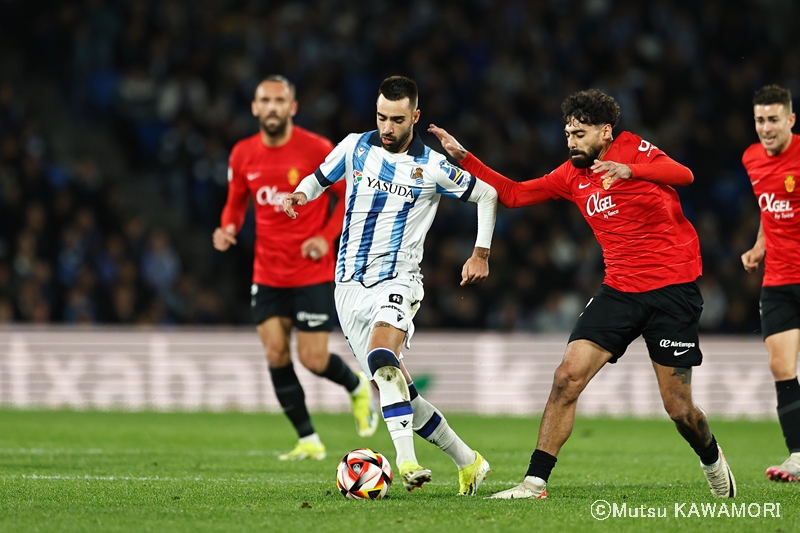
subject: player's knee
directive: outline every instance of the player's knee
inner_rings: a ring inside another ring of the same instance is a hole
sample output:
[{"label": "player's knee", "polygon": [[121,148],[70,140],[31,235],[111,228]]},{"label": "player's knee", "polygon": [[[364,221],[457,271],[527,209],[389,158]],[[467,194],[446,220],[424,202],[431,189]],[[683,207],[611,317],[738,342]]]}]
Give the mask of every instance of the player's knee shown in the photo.
[{"label": "player's knee", "polygon": [[687,402],[677,398],[668,398],[664,400],[664,406],[667,413],[671,420],[679,425],[686,426],[690,426],[694,417],[696,408],[692,402]]},{"label": "player's knee", "polygon": [[576,400],[586,385],[586,380],[582,375],[566,365],[562,364],[555,370],[552,393],[558,398],[565,400]]},{"label": "player's knee", "polygon": [[786,358],[774,356],[770,353],[769,362],[769,367],[775,381],[782,381],[794,378],[796,375],[795,369],[793,364],[794,360],[787,363]]},{"label": "player's knee", "polygon": [[269,367],[276,368],[284,367],[291,363],[291,358],[288,346],[272,345],[268,344],[264,348],[266,359]]},{"label": "player's knee", "polygon": [[298,358],[303,366],[316,375],[322,375],[326,370],[330,359],[329,352],[327,350],[312,349],[305,347],[298,348]]}]

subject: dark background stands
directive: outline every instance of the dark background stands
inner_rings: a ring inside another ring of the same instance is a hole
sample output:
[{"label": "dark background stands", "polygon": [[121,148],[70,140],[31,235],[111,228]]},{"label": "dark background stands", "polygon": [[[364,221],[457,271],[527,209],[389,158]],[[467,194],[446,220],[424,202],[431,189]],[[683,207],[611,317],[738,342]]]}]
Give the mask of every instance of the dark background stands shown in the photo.
[{"label": "dark background stands", "polygon": [[[349,132],[373,129],[376,88],[385,75],[406,74],[420,84],[421,123],[443,125],[490,165],[517,180],[542,175],[567,159],[559,106],[565,95],[594,86],[612,93],[623,109],[620,127],[641,134],[694,171],[695,183],[679,190],[684,209],[700,235],[705,270],[700,283],[707,304],[701,322],[705,331],[738,333],[757,332],[760,276],[745,276],[738,256],[753,244],[758,224],[757,206],[739,158],[746,145],[757,141],[752,124],[751,93],[766,83],[781,83],[800,95],[800,35],[792,26],[800,14],[791,0],[615,1],[610,0],[353,2],[91,0],[47,2],[0,1],[0,321],[95,323],[247,323],[253,235],[251,215],[236,247],[225,255],[213,251],[210,239],[226,197],[227,156],[234,142],[257,131],[248,107],[256,84],[265,74],[283,73],[297,84],[300,110],[295,122],[337,142]],[[444,200],[429,235],[424,263],[426,298],[417,319],[419,326],[566,332],[602,279],[602,256],[590,230],[572,205],[562,202],[515,210],[500,209],[487,283],[459,288],[461,265],[474,244],[474,207]],[[418,132],[435,147],[422,126]]]}]

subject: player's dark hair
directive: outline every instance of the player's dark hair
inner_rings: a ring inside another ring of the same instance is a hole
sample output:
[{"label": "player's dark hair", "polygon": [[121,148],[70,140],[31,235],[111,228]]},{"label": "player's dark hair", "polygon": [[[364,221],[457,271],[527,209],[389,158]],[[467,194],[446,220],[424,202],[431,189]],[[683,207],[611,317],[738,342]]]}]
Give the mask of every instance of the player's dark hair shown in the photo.
[{"label": "player's dark hair", "polygon": [[563,101],[561,108],[565,125],[574,119],[584,125],[600,125],[609,124],[613,127],[617,125],[620,115],[620,108],[614,98],[597,89],[589,89],[570,95]]},{"label": "player's dark hair", "polygon": [[281,75],[269,75],[264,78],[260,81],[256,87],[256,92],[258,87],[265,82],[279,82],[285,84],[289,88],[292,100],[296,100],[296,89],[294,84],[289,80],[285,77]]},{"label": "player's dark hair", "polygon": [[790,114],[792,111],[792,100],[791,91],[788,89],[772,83],[771,85],[767,85],[757,90],[754,95],[753,101],[753,105],[762,105],[783,104]]},{"label": "player's dark hair", "polygon": [[418,99],[418,88],[416,82],[408,77],[400,76],[391,76],[383,81],[379,88],[379,95],[383,95],[387,100],[394,101],[398,101],[408,97],[412,110],[417,109]]}]

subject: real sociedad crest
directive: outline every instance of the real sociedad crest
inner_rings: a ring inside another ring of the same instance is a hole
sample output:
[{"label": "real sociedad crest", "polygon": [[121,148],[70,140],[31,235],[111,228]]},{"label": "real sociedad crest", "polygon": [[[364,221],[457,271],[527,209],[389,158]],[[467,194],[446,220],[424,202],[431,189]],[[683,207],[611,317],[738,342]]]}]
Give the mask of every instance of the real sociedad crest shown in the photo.
[{"label": "real sociedad crest", "polygon": [[796,184],[795,179],[793,175],[788,175],[785,180],[784,183],[785,189],[788,193],[792,193],[795,189]]},{"label": "real sociedad crest", "polygon": [[416,185],[422,185],[424,181],[423,174],[423,170],[420,166],[414,169],[414,170],[411,177],[415,182]]}]

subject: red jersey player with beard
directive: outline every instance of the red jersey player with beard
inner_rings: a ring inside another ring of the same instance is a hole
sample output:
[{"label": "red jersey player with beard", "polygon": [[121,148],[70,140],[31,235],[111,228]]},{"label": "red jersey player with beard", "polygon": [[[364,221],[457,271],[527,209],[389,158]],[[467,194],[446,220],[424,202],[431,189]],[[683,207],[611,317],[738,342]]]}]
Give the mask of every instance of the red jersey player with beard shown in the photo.
[{"label": "red jersey player with beard", "polygon": [[742,255],[743,265],[747,272],[755,272],[763,258],[765,264],[760,303],[762,333],[769,355],[769,366],[775,380],[778,417],[790,456],[781,465],[771,466],[765,472],[770,480],[797,482],[800,477],[800,385],[797,378],[797,357],[800,350],[800,222],[800,211],[796,212],[800,194],[797,182],[800,178],[800,135],[792,134],[795,119],[790,90],[776,85],[768,85],[758,90],[753,99],[755,126],[760,142],[752,145],[744,152],[742,161],[750,179],[761,213],[761,221],[755,246]]},{"label": "red jersey player with beard", "polygon": [[673,185],[687,185],[693,181],[692,173],[649,142],[627,131],[615,138],[612,133],[619,119],[619,106],[613,98],[594,88],[568,96],[562,104],[569,160],[544,177],[517,183],[495,172],[466,151],[451,134],[433,125],[429,128],[450,155],[461,162],[466,170],[496,188],[501,203],[507,207],[519,207],[562,198],[576,203],[603,248],[606,270],[605,281],[580,315],[569,338],[565,356],[556,371],[551,393],[543,414],[537,444],[522,484],[490,496],[499,499],[546,498],[546,485],[559,452],[572,431],[578,397],[589,382],[606,363],[615,363],[636,338],[643,335],[654,367],[663,403],[679,432],[696,452],[714,497],[734,497],[736,490],[735,480],[710,428],[705,414],[691,399],[691,369],[702,361],[697,332],[703,301],[695,281],[702,273],[698,236],[683,214]]},{"label": "red jersey player with beard", "polygon": [[299,436],[299,441],[293,450],[280,456],[280,460],[323,459],[326,455],[324,446],[314,429],[305,404],[304,392],[293,368],[289,345],[292,328],[297,328],[298,359],[310,371],[343,386],[350,395],[358,434],[365,437],[374,434],[378,420],[368,381],[351,370],[339,356],[328,352],[328,340],[334,317],[333,288],[334,271],[333,242],[341,233],[344,208],[344,185],[330,188],[340,199],[331,215],[329,202],[311,202],[300,210],[301,224],[296,225],[283,213],[282,201],[304,177],[314,172],[334,146],[328,140],[292,124],[297,108],[294,85],[282,76],[272,76],[263,80],[257,87],[251,107],[253,115],[258,119],[259,133],[236,143],[230,156],[228,198],[221,217],[221,224],[213,234],[213,247],[223,252],[236,243],[235,235],[241,227],[250,197],[254,199],[256,218],[256,240],[251,303],[253,318],[264,348],[276,396]]}]

